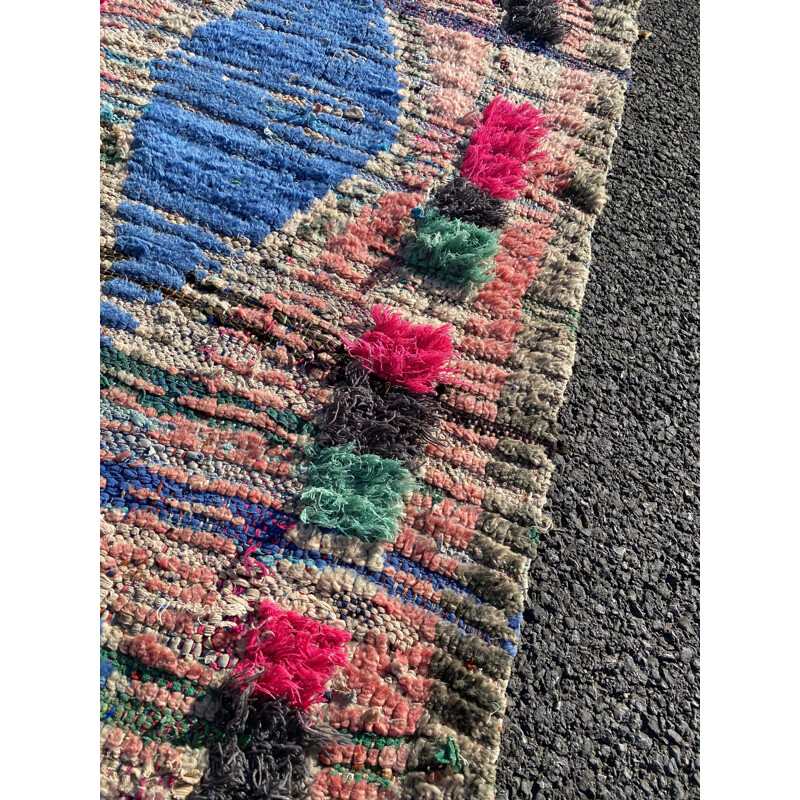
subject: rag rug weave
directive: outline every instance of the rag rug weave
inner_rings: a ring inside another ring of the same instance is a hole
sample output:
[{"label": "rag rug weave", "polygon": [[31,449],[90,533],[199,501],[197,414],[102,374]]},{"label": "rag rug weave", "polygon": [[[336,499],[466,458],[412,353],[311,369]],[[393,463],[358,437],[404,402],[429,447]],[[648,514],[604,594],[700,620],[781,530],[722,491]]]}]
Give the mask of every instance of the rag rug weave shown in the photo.
[{"label": "rag rug weave", "polygon": [[100,11],[101,284],[100,671],[101,795],[106,798],[224,800],[299,798],[358,800],[492,799],[510,674],[520,638],[529,564],[550,524],[543,510],[558,440],[556,417],[571,372],[594,223],[606,200],[605,183],[628,82],[638,0],[103,0]]}]

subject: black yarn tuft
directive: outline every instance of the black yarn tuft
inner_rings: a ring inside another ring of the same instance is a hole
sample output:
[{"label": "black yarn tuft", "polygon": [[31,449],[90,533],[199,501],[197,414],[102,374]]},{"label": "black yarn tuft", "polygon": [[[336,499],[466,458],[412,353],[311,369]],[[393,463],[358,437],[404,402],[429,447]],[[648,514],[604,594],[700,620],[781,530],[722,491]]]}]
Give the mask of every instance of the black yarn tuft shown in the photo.
[{"label": "black yarn tuft", "polygon": [[305,763],[305,756],[309,749],[340,741],[342,737],[326,725],[308,726],[299,712],[280,700],[252,697],[253,682],[230,679],[217,696],[221,707],[215,722],[227,736],[209,748],[209,765],[198,789],[192,794],[193,800],[293,800],[307,797],[310,780]]},{"label": "black yarn tuft", "polygon": [[457,219],[483,227],[496,229],[504,227],[508,220],[508,211],[506,203],[502,200],[491,196],[487,192],[466,179],[459,176],[439,189],[432,199],[432,205],[439,209],[440,213],[452,219]]},{"label": "black yarn tuft", "polygon": [[384,458],[398,460],[412,467],[424,454],[426,445],[434,440],[435,427],[439,418],[438,405],[431,397],[379,382],[356,362],[350,362],[341,373],[341,380],[334,388],[332,402],[326,405],[318,421],[322,432],[316,441],[328,447],[352,442],[358,455],[374,454]]},{"label": "black yarn tuft", "polygon": [[512,32],[524,33],[539,42],[555,46],[563,41],[566,31],[565,25],[560,15],[560,8],[557,0],[509,0],[508,7],[509,11],[508,26]]}]

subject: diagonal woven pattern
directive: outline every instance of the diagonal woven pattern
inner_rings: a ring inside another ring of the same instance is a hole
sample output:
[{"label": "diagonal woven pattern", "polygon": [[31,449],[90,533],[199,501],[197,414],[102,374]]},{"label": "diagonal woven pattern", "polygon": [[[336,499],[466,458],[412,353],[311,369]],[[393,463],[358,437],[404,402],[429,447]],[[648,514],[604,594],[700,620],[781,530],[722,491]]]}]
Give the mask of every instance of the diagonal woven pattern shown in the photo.
[{"label": "diagonal woven pattern", "polygon": [[549,523],[543,511],[557,438],[556,419],[574,358],[578,315],[587,278],[592,227],[606,200],[605,181],[628,80],[638,0],[414,0],[263,0],[108,0],[101,4],[101,795],[142,800],[314,797],[353,800],[492,798],[508,678],[517,649],[530,560]]}]

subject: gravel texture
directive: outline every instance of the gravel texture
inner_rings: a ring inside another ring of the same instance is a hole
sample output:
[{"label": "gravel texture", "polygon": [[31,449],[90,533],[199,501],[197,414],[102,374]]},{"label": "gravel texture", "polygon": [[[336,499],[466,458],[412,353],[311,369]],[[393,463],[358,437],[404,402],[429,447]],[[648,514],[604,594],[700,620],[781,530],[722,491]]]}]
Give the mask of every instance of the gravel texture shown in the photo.
[{"label": "gravel texture", "polygon": [[594,234],[592,275],[583,307],[577,362],[559,424],[567,455],[557,456],[550,503],[555,529],[544,538],[532,570],[532,587],[517,667],[509,689],[509,708],[498,775],[498,798],[670,798],[699,798],[699,533],[698,529],[699,255],[699,9],[696,0],[645,0],[638,21],[654,35],[636,45],[633,61],[634,79],[613,157],[609,204]]}]

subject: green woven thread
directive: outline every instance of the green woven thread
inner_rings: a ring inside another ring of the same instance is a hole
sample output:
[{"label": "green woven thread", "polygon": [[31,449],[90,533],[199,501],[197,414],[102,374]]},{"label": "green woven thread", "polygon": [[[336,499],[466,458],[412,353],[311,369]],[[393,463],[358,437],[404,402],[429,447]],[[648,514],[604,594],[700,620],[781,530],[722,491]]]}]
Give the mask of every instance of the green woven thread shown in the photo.
[{"label": "green woven thread", "polygon": [[399,793],[392,780],[378,775],[371,771],[370,768],[365,766],[357,771],[340,764],[331,766],[331,771],[337,774],[343,775],[345,781],[351,780],[357,782],[362,781],[366,781],[370,783],[376,783],[381,786],[386,788],[390,788]]},{"label": "green woven thread", "polygon": [[386,747],[391,747],[398,748],[406,741],[408,737],[390,737],[368,732],[358,732],[352,733],[346,728],[341,728],[340,732],[347,735],[354,743],[363,745],[369,749],[382,749]]},{"label": "green woven thread", "polygon": [[469,766],[469,762],[462,758],[459,746],[455,738],[450,735],[441,749],[435,754],[435,758],[438,763],[444,765],[449,766],[456,772],[462,772],[465,767]]}]

